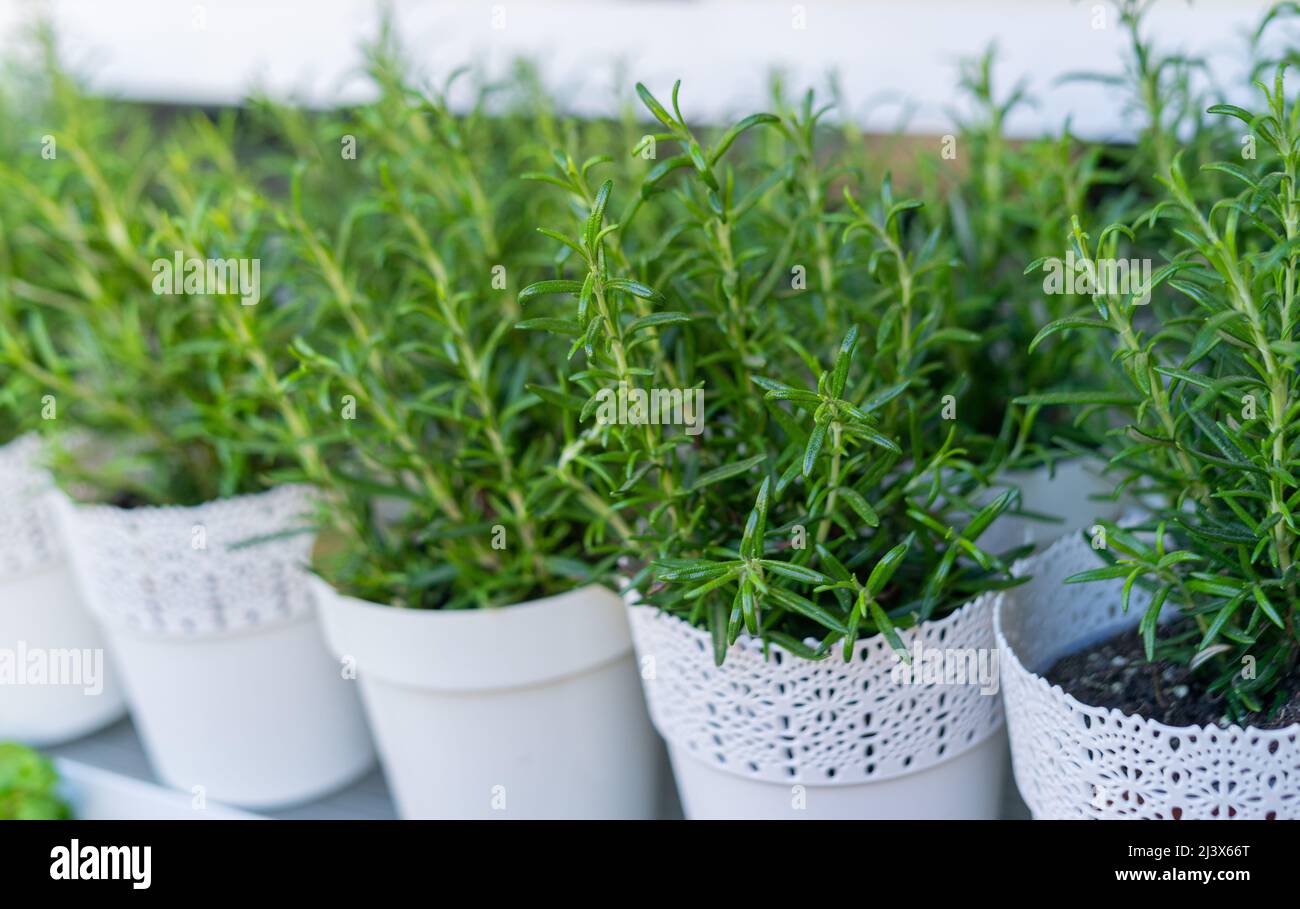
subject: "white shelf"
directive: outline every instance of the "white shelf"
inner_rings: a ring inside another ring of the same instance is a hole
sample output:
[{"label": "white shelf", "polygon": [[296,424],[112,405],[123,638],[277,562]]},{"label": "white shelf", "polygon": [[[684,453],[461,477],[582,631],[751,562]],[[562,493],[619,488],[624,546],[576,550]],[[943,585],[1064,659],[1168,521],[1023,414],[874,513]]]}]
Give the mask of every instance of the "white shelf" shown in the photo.
[{"label": "white shelf", "polygon": [[[397,814],[381,772],[376,768],[350,787],[325,798],[307,804],[279,810],[250,813],[210,803],[204,811],[192,809],[190,795],[161,785],[153,773],[130,720],[124,720],[94,735],[46,750],[56,759],[64,787],[78,818],[89,820],[114,819],[256,819],[343,820],[396,819]],[[1002,815],[1003,819],[1026,819],[1030,816],[1010,779],[1004,792]],[[681,811],[672,792],[666,793],[663,818],[681,819]]]},{"label": "white shelf", "polygon": [[316,801],[294,807],[251,814],[210,804],[202,811],[191,808],[191,794],[170,789],[160,784],[150,767],[138,737],[129,720],[124,720],[96,734],[46,750],[59,762],[61,772],[71,767],[70,778],[65,777],[77,816],[92,819],[116,818],[125,819],[161,817],[165,818],[262,817],[284,819],[358,820],[365,819],[395,819],[397,815],[381,772],[376,768],[348,788]]},{"label": "white shelf", "polygon": [[196,809],[186,794],[118,773],[66,758],[56,758],[56,764],[60,779],[60,793],[73,808],[75,819],[82,820],[254,820],[262,816],[210,803],[201,810]]}]

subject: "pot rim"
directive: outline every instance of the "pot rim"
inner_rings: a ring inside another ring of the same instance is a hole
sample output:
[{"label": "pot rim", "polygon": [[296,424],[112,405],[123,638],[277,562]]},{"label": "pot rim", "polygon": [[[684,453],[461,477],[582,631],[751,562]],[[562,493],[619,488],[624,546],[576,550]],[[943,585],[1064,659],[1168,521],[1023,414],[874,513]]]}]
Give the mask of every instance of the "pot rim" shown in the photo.
[{"label": "pot rim", "polygon": [[[1300,722],[1281,727],[1269,728],[1231,724],[1227,726],[1194,724],[1183,726],[1172,726],[1136,713],[1129,713],[1117,708],[1106,708],[1079,700],[1058,684],[1049,683],[1045,677],[1025,667],[1018,654],[1003,633],[1003,611],[1014,597],[1014,593],[994,604],[993,615],[994,632],[997,645],[1004,655],[1000,661],[1004,671],[1019,674],[1042,692],[1063,701],[1071,708],[1084,712],[1104,710],[1110,715],[1137,721],[1147,726],[1153,732],[1162,736],[1187,736],[1235,733],[1281,740],[1294,738],[1300,731]],[[1064,534],[1039,553],[1018,561],[1013,567],[1013,573],[1019,577],[1039,563],[1048,561],[1075,541],[1073,534]],[[1137,624],[1138,617],[1134,616],[1131,624],[1127,615],[1124,620],[1124,627]]]},{"label": "pot rim", "polygon": [[[305,584],[306,567],[318,529],[309,518],[316,491],[305,484],[285,484],[260,492],[218,499],[195,505],[142,506],[138,508],[78,503],[65,493],[54,489],[49,500],[74,575],[87,607],[101,625],[142,637],[197,641],[208,638],[221,639],[281,626],[316,613]],[[213,530],[202,557],[186,546],[178,546],[169,562],[149,546],[200,524]]]},{"label": "pot rim", "polygon": [[[989,590],[968,601],[940,618],[933,618],[910,628],[898,630],[898,634],[906,640],[920,627],[939,628],[946,624],[957,624],[958,617],[990,605],[995,609],[1005,598],[1006,590]],[[653,604],[642,600],[639,591],[625,584],[622,598],[628,609],[648,608],[654,610],[662,617],[685,627],[688,632],[698,637],[709,639],[711,635],[707,630],[696,627],[680,617]],[[817,662],[795,654],[775,642],[765,643],[743,631],[735,643],[729,646],[728,651],[741,646],[762,655],[771,650],[779,650],[786,659],[808,662]],[[858,660],[862,651],[872,645],[879,635],[864,637],[855,640],[853,658],[850,662]],[[814,648],[821,644],[817,638],[807,637],[801,643]]]},{"label": "pot rim", "polygon": [[[171,517],[188,517],[194,513],[218,514],[237,504],[282,497],[286,498],[295,497],[300,498],[304,506],[303,515],[307,515],[314,500],[316,490],[311,485],[300,483],[276,484],[260,491],[226,496],[190,505],[172,504],[157,505],[147,504],[130,507],[125,507],[103,502],[83,502],[61,489],[57,489],[61,495],[75,511],[89,515],[116,515],[122,518],[144,518],[152,520],[159,520]],[[315,526],[303,527],[304,533],[308,530],[315,531]]]},{"label": "pot rim", "polygon": [[630,654],[633,646],[621,602],[615,593],[601,583],[586,584],[558,594],[501,607],[455,610],[401,608],[368,601],[339,592],[316,573],[308,577],[331,653],[340,658],[351,656],[363,681],[367,675],[385,684],[434,693],[486,693],[547,685],[595,671]]},{"label": "pot rim", "polygon": [[598,582],[575,586],[562,592],[524,601],[500,606],[450,610],[433,608],[401,607],[349,595],[338,590],[327,580],[313,569],[308,572],[314,586],[319,585],[332,591],[334,596],[363,609],[375,610],[377,614],[388,614],[395,611],[403,614],[436,615],[447,617],[493,616],[506,612],[514,613],[541,607],[547,607],[572,597],[576,594],[597,590],[605,590],[611,592],[608,587]]}]

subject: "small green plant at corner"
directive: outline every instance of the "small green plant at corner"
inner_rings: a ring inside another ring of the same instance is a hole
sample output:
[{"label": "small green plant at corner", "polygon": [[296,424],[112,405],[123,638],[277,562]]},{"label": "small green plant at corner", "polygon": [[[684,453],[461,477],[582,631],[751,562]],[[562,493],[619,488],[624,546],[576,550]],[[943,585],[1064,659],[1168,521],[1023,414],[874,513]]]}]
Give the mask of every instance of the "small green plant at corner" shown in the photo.
[{"label": "small green plant at corner", "polygon": [[30,748],[16,743],[0,743],[0,820],[58,820],[71,818],[70,808],[57,794],[58,776],[52,763],[46,758]]}]

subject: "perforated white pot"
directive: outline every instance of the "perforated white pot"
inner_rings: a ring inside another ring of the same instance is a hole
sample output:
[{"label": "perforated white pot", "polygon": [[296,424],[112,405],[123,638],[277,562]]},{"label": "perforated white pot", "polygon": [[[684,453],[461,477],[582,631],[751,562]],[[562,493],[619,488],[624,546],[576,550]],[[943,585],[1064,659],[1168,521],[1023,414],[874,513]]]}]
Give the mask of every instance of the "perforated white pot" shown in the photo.
[{"label": "perforated white pot", "polygon": [[304,489],[288,487],[193,507],[122,509],[106,506],[70,506],[62,509],[79,584],[117,653],[133,716],[154,769],[167,784],[220,802],[247,807],[274,807],[309,800],[349,783],[373,764],[373,750],[357,693],[325,647],[305,569],[313,534],[300,531],[309,502]]},{"label": "perforated white pot", "polygon": [[977,672],[967,672],[974,684],[956,684],[957,674],[915,681],[895,668],[900,663],[880,637],[857,642],[852,660],[808,661],[773,646],[765,659],[761,642],[741,637],[720,668],[714,664],[710,634],[649,606],[631,605],[636,595],[630,593],[628,610],[651,717],[668,745],[685,813],[690,819],[768,819],[997,818],[1000,805],[1006,749],[991,623],[991,597],[981,597],[948,616],[901,633],[910,650],[923,647],[922,668],[927,654],[984,657],[986,690],[982,691]]},{"label": "perforated white pot", "polygon": [[1039,675],[1061,657],[1137,624],[1151,600],[1135,587],[1127,616],[1121,610],[1122,581],[1064,585],[1065,577],[1100,564],[1089,543],[1072,534],[1015,567],[1018,574],[1034,576],[1032,581],[1007,593],[995,615],[1015,776],[1020,792],[1036,819],[1119,818],[1160,819],[1261,818],[1300,818],[1300,724],[1274,730],[1165,725],[1142,717],[1084,704]]},{"label": "perforated white pot", "polygon": [[1016,514],[1004,514],[981,536],[980,545],[992,552],[1001,552],[1027,544],[1049,543],[1067,532],[1089,527],[1098,519],[1115,520],[1127,506],[1124,501],[1116,502],[1095,497],[1113,494],[1115,481],[1102,475],[1100,464],[1079,459],[1056,462],[1053,469],[1045,466],[1028,471],[1012,471],[1001,475],[988,495],[988,501],[1007,488],[1016,487],[1021,491],[1020,510],[1059,519],[1053,522],[1022,517]]},{"label": "perforated white pot", "polygon": [[650,725],[640,693],[626,621],[619,598],[604,587],[589,586],[560,595],[502,608],[458,611],[415,610],[376,605],[338,594],[317,582],[326,632],[333,653],[355,665],[385,772],[403,818],[649,818],[655,815],[663,776],[662,751]]},{"label": "perforated white pot", "polygon": [[36,436],[25,436],[0,448],[0,740],[14,740],[43,747],[74,739],[118,720],[125,712],[125,699],[103,637],[81,600],[54,515],[54,500],[60,496],[39,464],[40,441]]}]

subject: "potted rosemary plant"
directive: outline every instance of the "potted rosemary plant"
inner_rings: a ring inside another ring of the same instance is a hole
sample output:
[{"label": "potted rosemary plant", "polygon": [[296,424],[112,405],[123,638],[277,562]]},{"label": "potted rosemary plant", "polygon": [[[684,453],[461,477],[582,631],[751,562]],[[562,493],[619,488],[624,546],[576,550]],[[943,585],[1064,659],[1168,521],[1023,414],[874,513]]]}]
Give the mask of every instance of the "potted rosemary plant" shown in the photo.
[{"label": "potted rosemary plant", "polygon": [[527,387],[540,368],[536,337],[515,331],[517,280],[509,270],[541,252],[526,219],[536,215],[533,186],[511,178],[502,149],[517,148],[520,125],[511,118],[452,117],[439,96],[414,94],[389,55],[379,54],[373,71],[384,90],[380,102],[331,127],[358,138],[360,185],[328,241],[299,207],[282,216],[297,263],[296,293],[323,300],[323,310],[341,324],[321,340],[300,338],[296,401],[314,428],[314,440],[294,441],[303,458],[302,473],[322,491],[324,532],[317,550],[318,595],[329,646],[359,683],[384,769],[403,818],[649,818],[659,811],[664,762],[642,699],[621,599],[601,583],[608,561],[586,556],[587,518],[592,497],[575,460],[579,429],[573,416],[561,418]]},{"label": "potted rosemary plant", "polygon": [[[101,633],[84,606],[73,579],[64,540],[56,524],[53,502],[60,494],[51,483],[37,429],[57,415],[57,402],[0,357],[0,565],[0,737],[43,747],[78,737],[119,719],[125,711],[123,694]],[[38,213],[52,209],[62,178],[47,156],[51,147],[41,136],[50,125],[77,114],[83,131],[104,134],[113,112],[107,105],[82,99],[52,68],[52,78],[38,80],[35,73],[12,73],[14,81],[25,75],[35,84],[7,83],[0,92],[0,121],[7,123],[0,173],[7,190],[0,202],[0,315],[0,348],[13,348],[20,334],[41,326],[39,319],[22,315],[21,296],[33,289],[23,278],[44,261]],[[131,149],[142,143],[141,123],[124,116],[118,121],[123,148]],[[129,164],[128,153],[106,165]],[[123,173],[113,172],[112,179],[126,179]]]},{"label": "potted rosemary plant", "polygon": [[[1154,202],[1159,190],[1153,175],[1167,171],[1173,149],[1182,148],[1185,161],[1205,162],[1225,133],[1201,113],[1206,104],[1192,78],[1203,64],[1197,59],[1158,51],[1143,22],[1150,4],[1123,0],[1114,4],[1116,17],[1129,42],[1121,73],[1084,73],[1069,77],[1105,85],[1137,130],[1137,140],[1131,147],[1080,142],[1066,124],[1060,134],[1016,142],[1006,134],[1006,124],[1030,100],[1019,85],[1001,93],[995,90],[993,51],[964,65],[960,81],[974,114],[963,120],[946,154],[927,170],[927,197],[936,202],[963,268],[952,273],[962,302],[960,324],[978,333],[980,342],[951,350],[957,366],[983,392],[964,415],[978,430],[997,435],[1005,452],[1001,482],[1021,489],[1020,514],[1008,514],[989,534],[990,543],[1048,542],[1064,531],[1090,527],[1097,518],[1115,518],[1126,508],[1087,427],[1076,426],[1057,409],[1042,403],[1058,392],[1116,393],[1120,381],[1107,366],[1108,352],[1098,338],[1084,331],[1057,337],[1050,356],[1036,356],[1030,342],[1038,326],[1077,311],[1088,300],[1088,273],[1067,242],[1072,214],[1086,212],[1094,224],[1129,220]],[[1120,265],[1136,267],[1120,276],[1137,285],[1151,280],[1141,269],[1163,245],[1165,233],[1153,229]],[[1099,376],[1111,384],[1099,387]]]},{"label": "potted rosemary plant", "polygon": [[[1068,331],[1095,331],[1110,339],[1129,391],[1122,399],[1088,401],[1107,408],[1116,427],[1104,441],[1127,486],[1148,509],[1123,523],[1103,522],[1085,539],[1067,538],[1019,569],[1034,580],[1008,597],[997,619],[1016,778],[1036,817],[1252,818],[1297,817],[1296,736],[1300,720],[1296,625],[1297,489],[1293,462],[1297,435],[1296,236],[1300,221],[1293,189],[1300,172],[1296,107],[1287,103],[1280,68],[1259,112],[1218,104],[1209,112],[1231,117],[1258,148],[1258,158],[1206,165],[1206,173],[1231,178],[1240,191],[1206,201],[1175,155],[1163,177],[1167,193],[1142,221],[1169,224],[1171,258],[1155,275],[1161,294],[1147,308],[1128,295],[1097,294],[1091,308],[1043,327],[1040,339]],[[1093,240],[1075,221],[1074,254],[1097,266],[1119,255],[1133,231],[1112,225]]]},{"label": "potted rosemary plant", "polygon": [[261,454],[255,429],[274,407],[263,377],[275,367],[244,356],[241,333],[255,331],[272,338],[297,330],[301,313],[260,289],[262,214],[229,148],[227,129],[200,116],[184,122],[162,142],[134,137],[131,157],[122,157],[111,131],[72,110],[55,133],[58,154],[41,164],[50,169],[41,185],[18,184],[31,201],[24,229],[29,241],[3,294],[3,364],[23,379],[21,408],[30,414],[42,398],[54,411],[43,426],[55,449],[54,468],[63,488],[78,500],[57,499],[81,592],[112,646],[138,730],[157,773],[172,786],[233,804],[266,806],[306,799],[350,781],[374,761],[359,700],[324,648],[307,584],[306,565],[312,537],[305,491],[276,484],[277,459]]},{"label": "potted rosemary plant", "polygon": [[[660,125],[636,150],[656,147],[636,195],[624,201],[592,172],[603,161],[560,154],[549,181],[564,187],[579,218],[570,232],[544,231],[562,246],[558,276],[526,287],[520,300],[569,297],[569,307],[523,320],[520,326],[568,337],[576,371],[537,391],[557,410],[580,418],[572,459],[589,462],[607,508],[590,516],[595,537],[622,557],[632,626],[651,715],[668,746],[687,817],[995,817],[1005,750],[992,659],[991,605],[1011,581],[1004,562],[978,545],[983,532],[1015,499],[1011,491],[980,507],[988,476],[978,465],[986,440],[960,431],[949,376],[935,369],[943,345],[970,340],[951,326],[938,238],[911,215],[919,202],[894,198],[887,180],[873,204],[830,205],[811,149],[819,115],[810,100],[792,115],[752,115],[708,141],[686,125],[673,90],[671,111],[639,84],[641,100]],[[779,130],[792,145],[783,169],[749,168],[740,149],[756,130]],[[802,263],[820,263],[816,285],[798,282]]]}]

